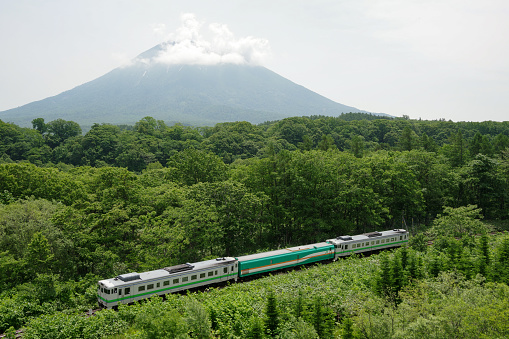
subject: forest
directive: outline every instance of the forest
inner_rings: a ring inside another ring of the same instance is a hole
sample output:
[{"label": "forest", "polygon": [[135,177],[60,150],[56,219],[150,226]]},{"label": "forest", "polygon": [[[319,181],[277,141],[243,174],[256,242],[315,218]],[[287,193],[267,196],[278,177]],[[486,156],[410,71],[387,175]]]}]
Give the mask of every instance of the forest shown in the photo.
[{"label": "forest", "polygon": [[[255,125],[246,122],[224,123],[211,127],[171,126],[146,116],[133,126],[95,124],[85,133],[77,123],[60,119],[48,122],[41,118],[32,120],[33,128],[24,128],[0,121],[0,332],[9,334],[23,327],[27,338],[132,338],[140,337],[303,338],[483,338],[497,338],[509,335],[509,236],[486,234],[509,229],[509,122],[480,122],[424,121],[405,118],[392,119],[353,112],[336,117],[297,117]],[[142,304],[97,313],[95,317],[85,318],[82,313],[96,306],[96,281],[132,271],[138,272],[228,255],[234,256],[322,241],[340,235],[361,233],[402,227],[413,232],[411,247],[362,258],[352,258],[203,293],[170,296],[164,304],[156,298]],[[468,303],[469,313],[460,311]]]}]

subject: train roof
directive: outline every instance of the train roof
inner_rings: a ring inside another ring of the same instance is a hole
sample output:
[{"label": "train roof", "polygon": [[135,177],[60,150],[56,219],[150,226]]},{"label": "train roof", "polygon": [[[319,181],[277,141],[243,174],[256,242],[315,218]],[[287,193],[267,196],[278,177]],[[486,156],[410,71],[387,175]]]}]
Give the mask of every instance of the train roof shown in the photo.
[{"label": "train roof", "polygon": [[140,273],[134,272],[120,275],[114,278],[105,279],[98,282],[108,288],[111,288],[125,285],[135,283],[168,277],[174,277],[201,270],[227,265],[237,260],[232,257],[224,257],[220,258],[193,263],[189,263],[172,266],[161,269]]},{"label": "train roof", "polygon": [[376,239],[376,238],[403,234],[407,232],[405,229],[394,229],[392,230],[366,233],[359,235],[350,236],[346,235],[347,236],[340,236],[336,238],[327,240],[328,243],[338,244],[340,243],[349,242],[362,241]]},{"label": "train roof", "polygon": [[237,257],[238,261],[244,261],[262,258],[281,255],[304,250],[329,246],[331,246],[327,242],[318,243],[298,246],[277,250],[248,255]]}]

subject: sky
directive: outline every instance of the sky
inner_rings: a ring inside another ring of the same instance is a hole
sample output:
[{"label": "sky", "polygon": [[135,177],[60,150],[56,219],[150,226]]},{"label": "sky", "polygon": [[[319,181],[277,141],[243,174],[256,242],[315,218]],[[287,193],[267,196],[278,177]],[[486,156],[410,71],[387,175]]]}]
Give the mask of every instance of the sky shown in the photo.
[{"label": "sky", "polygon": [[428,120],[477,121],[509,121],[509,0],[343,0],[260,0],[256,1],[232,0],[143,0],[45,0],[0,0],[0,111],[12,108],[55,95],[101,76],[115,68],[128,66],[136,56],[162,42],[173,41],[159,56],[150,62],[209,64],[220,63],[240,63],[261,65],[296,83],[337,102],[371,112]]}]

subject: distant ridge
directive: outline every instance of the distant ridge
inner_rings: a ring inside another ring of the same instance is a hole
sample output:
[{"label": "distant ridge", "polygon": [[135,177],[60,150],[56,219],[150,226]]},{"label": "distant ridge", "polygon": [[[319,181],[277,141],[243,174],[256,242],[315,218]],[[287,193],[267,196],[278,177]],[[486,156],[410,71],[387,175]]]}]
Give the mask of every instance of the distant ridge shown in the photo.
[{"label": "distant ridge", "polygon": [[350,112],[367,112],[335,102],[303,87],[261,66],[223,64],[210,66],[194,65],[168,65],[146,61],[159,52],[162,45],[158,45],[138,56],[130,66],[116,68],[103,76],[55,96],[27,104],[23,106],[0,112],[0,119],[6,122],[11,122],[21,126],[31,126],[32,119],[41,117],[48,121],[57,119],[72,120],[83,126],[90,126],[94,123],[132,124],[147,116],[170,123],[178,122],[195,125],[213,125],[220,122],[235,121],[247,121],[254,123],[282,119],[286,117],[318,115],[335,116]]}]

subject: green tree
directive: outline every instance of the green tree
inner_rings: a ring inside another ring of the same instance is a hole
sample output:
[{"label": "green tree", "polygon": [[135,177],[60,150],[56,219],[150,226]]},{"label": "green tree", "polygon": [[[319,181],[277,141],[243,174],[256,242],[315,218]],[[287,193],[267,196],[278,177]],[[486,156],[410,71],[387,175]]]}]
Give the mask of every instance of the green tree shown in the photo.
[{"label": "green tree", "polygon": [[[292,324],[292,327],[283,329],[279,337],[282,339],[316,339],[320,338],[317,333],[314,327],[310,324],[305,321],[301,318],[297,318]],[[322,337],[326,339],[326,336]]]},{"label": "green tree", "polygon": [[409,151],[415,148],[415,147],[417,136],[413,130],[412,130],[409,125],[405,126],[401,134],[399,142],[399,146],[402,151]]},{"label": "green tree", "polygon": [[490,252],[489,247],[488,238],[487,234],[484,234],[480,237],[479,242],[480,257],[479,264],[479,274],[480,274],[486,277],[489,275],[489,268],[491,260]]},{"label": "green tree", "polygon": [[191,329],[191,337],[203,339],[212,338],[211,327],[211,322],[207,311],[200,302],[194,299],[189,299],[186,305],[186,311],[187,315],[185,319],[188,327]]},{"label": "green tree", "polygon": [[469,197],[469,201],[475,203],[483,212],[486,218],[495,218],[499,213],[501,199],[504,193],[504,188],[503,181],[498,171],[499,164],[496,160],[490,158],[483,154],[479,154],[465,166],[465,178],[464,180],[466,191],[465,195]]},{"label": "green tree", "polygon": [[37,130],[42,135],[46,133],[48,129],[47,125],[45,123],[43,118],[35,118],[37,119],[33,119],[32,122],[33,129]]},{"label": "green tree", "polygon": [[493,142],[494,152],[495,154],[499,154],[503,151],[509,148],[509,136],[501,133],[494,138]]},{"label": "green tree", "polygon": [[335,147],[334,140],[331,135],[323,135],[320,142],[319,141],[318,147],[320,150],[325,151],[334,147]]},{"label": "green tree", "polygon": [[420,144],[423,149],[428,152],[437,152],[438,148],[437,144],[436,143],[433,138],[429,137],[426,133],[422,133],[420,139]]},{"label": "green tree", "polygon": [[276,336],[278,332],[279,320],[279,311],[277,305],[277,301],[273,291],[269,291],[267,298],[265,317],[266,316],[265,322],[265,326],[267,334],[272,337]]},{"label": "green tree", "polygon": [[497,247],[496,252],[496,261],[494,264],[493,276],[494,280],[498,282],[502,282],[506,284],[509,283],[509,237],[506,236]]},{"label": "green tree", "polygon": [[227,174],[227,167],[217,155],[203,151],[194,149],[187,149],[174,155],[168,161],[167,166],[174,169],[175,173],[176,179],[187,185],[192,185],[201,182],[213,182],[226,180]]},{"label": "green tree", "polygon": [[450,154],[450,158],[453,165],[453,166],[458,167],[463,165],[465,161],[466,144],[463,136],[463,132],[459,129],[458,132],[452,135],[451,134],[452,154]]},{"label": "green tree", "polygon": [[363,137],[359,135],[352,135],[349,141],[350,150],[353,155],[358,158],[362,158],[362,157],[364,153],[365,146]]},{"label": "green tree", "polygon": [[456,208],[448,207],[444,207],[444,211],[442,215],[438,215],[436,219],[434,220],[432,228],[429,230],[429,234],[433,237],[441,236],[452,237],[472,236],[478,234],[483,234],[489,232],[489,227],[482,223],[479,219],[482,218],[480,209],[475,205],[464,206]]},{"label": "green tree", "polygon": [[47,132],[46,139],[47,137],[47,142],[51,147],[55,147],[63,143],[66,139],[80,135],[81,135],[82,131],[80,126],[76,122],[63,120],[64,119],[57,119],[46,124]]},{"label": "green tree", "polygon": [[97,166],[103,163],[113,165],[120,152],[120,139],[121,131],[119,127],[107,124],[94,124],[91,128],[85,135],[81,143],[86,164],[93,166]]},{"label": "green tree", "polygon": [[23,259],[27,268],[34,274],[39,273],[48,273],[51,271],[54,255],[53,255],[48,241],[44,235],[40,232],[36,232],[33,236],[29,244],[28,244],[26,253]]},{"label": "green tree", "polygon": [[354,339],[354,331],[353,322],[351,318],[350,317],[346,317],[343,321],[341,325],[341,334],[343,339]]},{"label": "green tree", "polygon": [[250,326],[247,334],[246,337],[250,339],[261,339],[265,338],[264,331],[264,327],[262,319],[256,316],[253,316],[250,321]]}]

